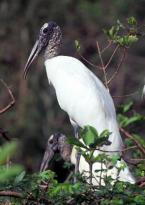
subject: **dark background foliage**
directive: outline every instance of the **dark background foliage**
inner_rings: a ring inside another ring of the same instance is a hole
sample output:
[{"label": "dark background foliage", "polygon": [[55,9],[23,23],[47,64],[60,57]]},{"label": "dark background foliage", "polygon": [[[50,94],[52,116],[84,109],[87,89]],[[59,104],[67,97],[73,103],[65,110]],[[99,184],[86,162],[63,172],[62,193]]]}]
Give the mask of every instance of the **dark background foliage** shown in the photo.
[{"label": "dark background foliage", "polygon": [[[145,1],[141,0],[136,1],[134,0],[97,0],[45,0],[14,0],[16,1],[0,0],[0,76],[10,87],[16,99],[15,106],[8,112],[1,116],[0,121],[0,126],[8,131],[11,138],[18,138],[22,142],[19,151],[19,157],[17,160],[23,162],[27,169],[30,171],[38,170],[47,139],[50,134],[58,131],[63,132],[68,135],[72,134],[72,129],[67,116],[58,106],[53,88],[48,85],[46,74],[43,64],[43,56],[39,57],[36,63],[33,64],[27,82],[22,77],[22,75],[25,63],[41,26],[45,22],[52,20],[56,21],[62,27],[65,48],[64,52],[79,58],[74,48],[74,40],[77,39],[81,44],[81,54],[87,59],[95,64],[99,63],[97,52],[96,41],[99,41],[102,47],[107,44],[107,39],[103,32],[103,28],[108,28],[115,23],[119,19],[123,22],[130,16],[135,16],[141,26],[145,26]],[[110,85],[110,91],[113,96],[122,95],[135,92],[140,89],[144,85],[145,52],[145,40],[143,37],[139,42],[134,45],[129,51],[125,62],[117,76]],[[140,102],[140,96],[137,94],[128,97],[135,101],[135,109],[143,113],[145,112],[144,107],[144,102]],[[9,102],[9,98],[4,88],[1,83],[0,88],[0,108]],[[119,54],[117,54],[109,67],[109,72],[113,74],[115,64],[119,57]],[[128,100],[128,98],[113,98],[117,107],[122,102]],[[93,72],[102,78],[100,71],[93,68]],[[104,59],[111,55],[111,50],[105,53]]]}]

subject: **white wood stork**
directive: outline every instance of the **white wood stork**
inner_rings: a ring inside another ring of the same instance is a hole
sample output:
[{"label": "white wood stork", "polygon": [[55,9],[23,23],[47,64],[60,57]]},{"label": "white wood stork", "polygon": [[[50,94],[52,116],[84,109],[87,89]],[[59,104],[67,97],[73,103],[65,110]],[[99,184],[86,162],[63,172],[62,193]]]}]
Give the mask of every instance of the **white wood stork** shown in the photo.
[{"label": "white wood stork", "polygon": [[[123,145],[118,126],[116,119],[116,114],[114,104],[112,98],[107,90],[101,81],[81,62],[77,59],[72,57],[60,55],[61,48],[62,42],[62,37],[60,27],[56,23],[51,21],[52,22],[45,23],[40,30],[39,35],[29,57],[24,70],[24,78],[27,75],[30,65],[37,56],[43,49],[45,52],[45,64],[47,75],[49,82],[51,82],[55,89],[58,102],[62,110],[64,110],[69,116],[71,122],[75,130],[76,136],[78,127],[83,127],[86,125],[94,126],[99,133],[106,129],[113,133],[109,136],[110,145],[105,145],[101,148],[108,152],[111,156],[113,153],[112,151],[122,151]],[[127,166],[120,174],[119,179],[123,181],[127,181],[132,183],[136,182],[135,181]],[[89,166],[81,155],[79,166],[79,171],[81,172],[89,170]],[[93,173],[96,169],[100,169],[100,164],[96,163],[93,167]],[[78,164],[76,159],[73,154],[71,158],[73,163]],[[117,177],[117,173],[113,172],[109,175],[113,175]],[[117,167],[120,163],[118,160]],[[96,155],[99,153],[96,151]]]}]

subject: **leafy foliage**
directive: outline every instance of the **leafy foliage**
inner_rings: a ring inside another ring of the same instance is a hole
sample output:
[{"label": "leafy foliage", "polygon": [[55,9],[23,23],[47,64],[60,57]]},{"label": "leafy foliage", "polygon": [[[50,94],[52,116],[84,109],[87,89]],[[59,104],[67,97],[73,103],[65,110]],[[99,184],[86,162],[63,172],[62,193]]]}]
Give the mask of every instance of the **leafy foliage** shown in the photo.
[{"label": "leafy foliage", "polygon": [[110,40],[111,40],[115,43],[119,44],[121,46],[126,47],[130,47],[132,44],[137,42],[139,38],[138,37],[137,22],[135,18],[133,17],[131,17],[127,19],[127,25],[122,24],[119,20],[117,20],[117,24],[116,25],[111,27],[110,29],[106,30],[105,31],[105,32]]},{"label": "leafy foliage", "polygon": [[9,167],[9,165],[5,166],[6,163],[9,163],[10,158],[15,152],[17,147],[17,143],[16,142],[12,142],[7,144],[6,144],[1,147],[0,150],[0,183],[3,183],[7,181],[7,182],[16,176],[22,171],[22,167],[17,165],[13,165]]},{"label": "leafy foliage", "polygon": [[144,121],[145,121],[145,116],[142,115],[138,113],[134,112],[133,113],[131,116],[127,116],[128,111],[129,112],[133,105],[133,102],[128,102],[130,103],[127,103],[123,105],[120,106],[120,112],[121,112],[123,113],[119,113],[118,116],[118,120],[121,127],[127,127],[134,124],[134,123],[138,123]]},{"label": "leafy foliage", "polygon": [[[27,175],[25,171],[22,170],[22,168],[16,165],[13,165],[8,168],[4,165],[6,164],[8,156],[9,158],[15,153],[17,146],[17,142],[13,142],[2,146],[0,152],[1,152],[0,159],[1,164],[0,177],[1,184],[0,186],[0,190],[11,191],[14,195],[10,199],[6,197],[0,197],[0,201],[4,202],[6,198],[10,205],[15,204],[19,205],[23,203],[33,204],[37,203],[41,205],[44,204],[68,205],[83,204],[85,205],[94,204],[102,205],[111,204],[115,205],[126,204],[132,205],[133,204],[143,205],[145,202],[145,192],[143,188],[135,184],[134,185],[127,183],[123,182],[115,181],[109,176],[104,178],[105,187],[101,185],[93,186],[89,181],[85,179],[83,175],[78,175],[78,182],[74,184],[71,180],[63,183],[59,183],[56,179],[55,173],[49,170],[39,173],[35,173],[31,175]],[[79,134],[80,140],[73,138],[69,137],[69,142],[77,147],[77,148],[89,164],[92,165],[97,162],[106,163],[111,163],[112,166],[116,165],[117,161],[120,160],[120,155],[115,154],[110,157],[104,153],[94,156],[94,152],[96,148],[107,143],[109,143],[108,139],[111,133],[107,130],[104,130],[102,133],[98,134],[97,130],[89,125],[81,129]],[[138,177],[145,177],[145,170],[144,165],[142,162],[136,165],[134,169],[134,174]],[[120,107],[124,116],[130,111],[134,104],[130,103]],[[132,134],[133,138],[145,149],[145,143],[143,139],[137,134]],[[127,165],[123,164],[118,168],[118,171],[122,170]],[[127,125],[135,125],[138,121],[133,121],[132,122]],[[20,198],[18,199],[15,198],[15,193],[18,193]],[[132,146],[131,139],[129,139],[128,146]],[[106,171],[102,169],[100,170],[96,170],[96,174],[100,171]],[[139,157],[141,156],[139,152],[135,156]],[[90,178],[91,176],[91,168],[90,170]]]},{"label": "leafy foliage", "polygon": [[17,143],[16,142],[12,142],[12,143],[9,144],[9,143],[6,144],[0,148],[0,164],[6,163],[8,156],[12,156],[15,152],[17,147]]},{"label": "leafy foliage", "polygon": [[[81,129],[79,134],[80,138],[79,140],[68,136],[68,142],[76,147],[88,163],[90,167],[88,180],[82,174],[78,175],[78,183],[72,183],[72,178],[68,181],[60,184],[56,179],[55,173],[49,170],[40,173],[36,173],[29,175],[23,170],[21,166],[15,165],[9,165],[7,162],[11,156],[15,153],[18,144],[15,142],[2,146],[0,150],[0,193],[3,198],[0,198],[1,202],[5,201],[1,191],[2,189],[6,192],[10,190],[13,194],[12,198],[6,197],[6,199],[11,204],[51,204],[61,205],[66,204],[82,204],[87,205],[91,204],[106,205],[111,204],[115,205],[128,204],[132,205],[135,204],[145,204],[145,193],[144,189],[136,184],[133,185],[116,180],[114,181],[111,176],[104,177],[104,186],[102,186],[100,182],[97,187],[93,186],[91,182],[92,174],[92,167],[94,163],[99,162],[108,165],[115,166],[118,160],[120,160],[120,154],[113,154],[111,157],[102,152],[96,156],[94,154],[95,150],[99,150],[99,147],[110,144],[108,139],[111,133],[107,130],[105,130],[101,133],[99,133],[92,127],[88,125]],[[118,45],[126,48],[129,47],[139,39],[138,32],[138,25],[137,20],[133,17],[127,19],[127,25],[123,24],[118,20],[116,25],[105,31],[109,39]],[[145,119],[144,116],[134,112],[130,115],[129,113],[133,106],[133,102],[128,102],[130,103],[121,106],[121,111],[118,115],[118,120],[121,126],[128,129],[138,123],[142,123]],[[143,155],[139,149],[136,149],[132,154],[134,158],[143,158],[134,168],[133,171],[136,177],[145,177],[145,171]],[[132,138],[125,141],[129,149],[134,144],[134,140],[141,146],[144,151],[145,147],[145,141],[138,133],[131,133]],[[118,173],[127,166],[123,163],[118,169]],[[78,52],[80,49],[80,45],[79,41],[75,42]],[[102,168],[100,170],[96,170],[96,174],[99,172],[106,171],[106,169]],[[15,196],[16,192],[20,200],[16,201]],[[33,123],[28,123],[31,127]],[[88,4],[85,0],[85,5]]]}]

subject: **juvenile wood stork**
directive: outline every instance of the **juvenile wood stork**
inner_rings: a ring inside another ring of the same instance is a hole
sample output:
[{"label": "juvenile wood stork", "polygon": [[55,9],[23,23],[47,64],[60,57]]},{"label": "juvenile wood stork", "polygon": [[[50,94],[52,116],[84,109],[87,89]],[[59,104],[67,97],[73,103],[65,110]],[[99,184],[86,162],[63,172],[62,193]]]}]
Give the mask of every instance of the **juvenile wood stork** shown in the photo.
[{"label": "juvenile wood stork", "polygon": [[[82,62],[75,58],[67,56],[60,55],[61,51],[62,40],[62,36],[60,28],[55,22],[51,21],[44,24],[40,30],[38,37],[25,66],[24,73],[24,77],[26,78],[30,66],[34,59],[38,56],[41,51],[44,51],[45,62],[44,62],[48,79],[54,87],[56,92],[56,96],[61,109],[65,111],[69,116],[71,124],[74,128],[76,137],[77,137],[77,133],[78,127],[84,127],[85,125],[89,125],[94,127],[100,134],[103,130],[107,129],[112,133],[109,138],[111,145],[105,145],[100,148],[108,152],[111,156],[116,151],[122,152],[123,144],[120,134],[116,118],[116,114],[114,104],[112,98],[107,90],[103,84]],[[134,183],[134,179],[128,168],[121,172],[120,180],[127,181]],[[87,171],[89,170],[89,166],[81,155],[79,169],[80,172]],[[101,168],[98,162],[93,167],[93,171]],[[77,161],[73,154],[71,158],[73,163],[78,164],[78,159]],[[96,155],[99,153],[96,151]]]}]

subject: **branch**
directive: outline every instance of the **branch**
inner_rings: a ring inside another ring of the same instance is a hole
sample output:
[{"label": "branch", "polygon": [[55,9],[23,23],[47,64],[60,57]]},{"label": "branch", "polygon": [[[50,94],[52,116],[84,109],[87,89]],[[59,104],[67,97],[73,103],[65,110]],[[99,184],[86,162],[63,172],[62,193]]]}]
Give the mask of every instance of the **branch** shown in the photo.
[{"label": "branch", "polygon": [[122,156],[125,162],[129,164],[134,165],[134,166],[140,164],[140,163],[145,161],[145,159],[136,159],[138,158],[134,159],[129,159],[123,156]]},{"label": "branch", "polygon": [[104,70],[105,68],[105,71],[112,60],[115,54],[120,46],[121,45],[117,45],[114,50],[106,65],[105,66]]},{"label": "branch", "polygon": [[124,129],[125,128],[120,127],[120,131],[128,138],[134,141],[134,142],[137,146],[138,148],[145,157],[145,150],[139,142],[135,139],[134,138],[129,132]]},{"label": "branch", "polygon": [[0,109],[0,114],[3,114],[5,112],[15,104],[15,99],[12,92],[5,82],[1,79],[0,80],[1,82],[7,90],[9,94],[11,99],[10,103],[6,106],[4,108]]},{"label": "branch", "polygon": [[79,56],[87,63],[91,66],[93,67],[101,70],[101,67],[94,64],[88,60],[83,56],[79,53],[81,52],[78,52]]},{"label": "branch", "polygon": [[13,191],[0,191],[0,196],[6,196],[18,198],[23,198],[24,200],[24,197],[21,193]]},{"label": "branch", "polygon": [[99,56],[101,62],[101,66],[103,71],[105,83],[105,85],[108,90],[109,91],[107,79],[105,68],[104,64],[101,53],[100,48],[98,40],[96,43]]},{"label": "branch", "polygon": [[[12,197],[16,198],[25,199],[29,201],[33,201],[36,202],[36,199],[30,194],[27,195],[29,196],[23,196],[25,195],[19,192],[13,191],[6,190],[8,191],[0,191],[0,196]],[[38,204],[38,201],[37,202]]]},{"label": "branch", "polygon": [[108,40],[108,43],[106,47],[101,50],[101,54],[103,54],[112,44],[112,40]]},{"label": "branch", "polygon": [[[82,56],[80,52],[78,50],[78,55],[86,62],[93,67],[98,69],[102,70],[102,67],[100,66],[98,66],[89,61],[83,56]],[[100,52],[101,56],[112,44],[112,41],[110,40],[108,40],[108,42],[107,46],[103,48]]]},{"label": "branch", "polygon": [[112,98],[121,98],[128,97],[139,94],[139,90],[136,91],[129,94],[122,95],[118,96],[112,96]]},{"label": "branch", "polygon": [[120,62],[117,67],[116,70],[112,76],[108,81],[107,84],[109,84],[116,76],[117,75],[120,68],[125,58],[126,52],[126,48],[123,49],[123,54],[121,58]]},{"label": "branch", "polygon": [[7,131],[6,131],[1,128],[0,129],[0,134],[5,140],[10,141],[11,140],[7,135]]},{"label": "branch", "polygon": [[140,187],[144,187],[145,185],[145,181],[143,182],[138,186]]},{"label": "branch", "polygon": [[136,184],[140,186],[141,187],[145,186],[145,177],[143,177],[137,181]]}]

